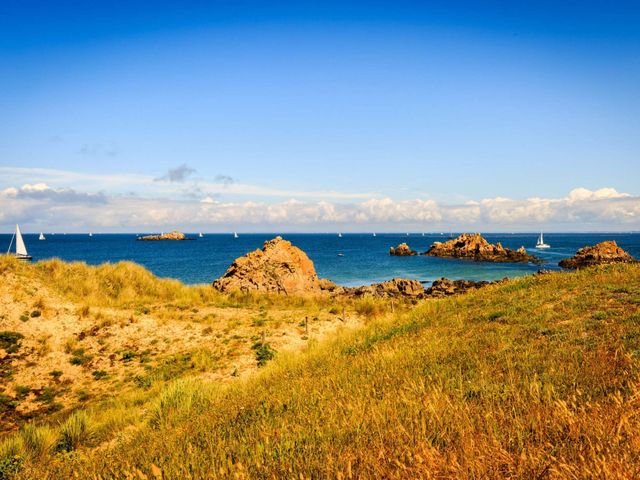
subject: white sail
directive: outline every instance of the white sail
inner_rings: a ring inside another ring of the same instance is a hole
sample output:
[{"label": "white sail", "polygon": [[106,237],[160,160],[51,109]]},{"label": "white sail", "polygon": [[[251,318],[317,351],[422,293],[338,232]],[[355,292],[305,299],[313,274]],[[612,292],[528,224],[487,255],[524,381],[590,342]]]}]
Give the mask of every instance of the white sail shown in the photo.
[{"label": "white sail", "polygon": [[234,232],[234,238],[238,238],[238,236],[237,232]]},{"label": "white sail", "polygon": [[20,226],[16,225],[16,255],[21,256],[28,256],[27,250],[19,227]]},{"label": "white sail", "polygon": [[550,245],[544,243],[543,231],[542,233],[542,230],[536,244],[536,248],[541,249],[551,248],[550,247]]},{"label": "white sail", "polygon": [[203,236],[202,232],[199,233],[199,238],[202,238]]},{"label": "white sail", "polygon": [[39,236],[39,240],[44,240],[46,239],[42,231]]}]

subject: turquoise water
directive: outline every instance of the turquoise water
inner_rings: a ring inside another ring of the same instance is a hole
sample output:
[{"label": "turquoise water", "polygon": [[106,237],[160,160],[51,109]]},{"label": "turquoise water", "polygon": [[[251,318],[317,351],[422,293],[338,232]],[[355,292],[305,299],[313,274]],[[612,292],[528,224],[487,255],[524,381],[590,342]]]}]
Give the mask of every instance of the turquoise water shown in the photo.
[{"label": "turquoise water", "polygon": [[[526,234],[485,234],[486,238],[493,243],[499,241],[506,247],[517,248],[522,245],[531,253],[543,259],[543,265],[527,264],[497,264],[420,256],[410,257],[392,257],[388,255],[389,247],[405,241],[413,249],[423,252],[434,242],[448,239],[448,235],[432,234],[419,235],[393,234],[345,234],[340,238],[334,234],[286,234],[282,236],[305,251],[313,261],[320,277],[326,277],[344,286],[354,286],[383,281],[395,277],[410,278],[428,282],[444,276],[453,279],[488,280],[531,274],[541,269],[557,269],[558,260],[573,255],[578,248],[607,240],[616,240],[620,246],[636,257],[640,259],[640,233],[599,233],[595,234],[553,233],[545,234],[545,241],[553,247],[545,252],[534,249],[537,233]],[[24,238],[29,252],[37,260],[57,257],[69,261],[84,261],[91,264],[129,260],[143,265],[158,276],[174,278],[190,284],[209,283],[223,274],[235,258],[262,246],[264,241],[272,238],[277,234],[241,234],[236,240],[231,234],[208,234],[194,241],[178,242],[138,242],[134,234],[94,234],[91,238],[86,234],[48,235],[46,241],[38,241],[36,234],[25,234]],[[2,234],[0,238],[0,251],[7,251],[11,235]]]}]

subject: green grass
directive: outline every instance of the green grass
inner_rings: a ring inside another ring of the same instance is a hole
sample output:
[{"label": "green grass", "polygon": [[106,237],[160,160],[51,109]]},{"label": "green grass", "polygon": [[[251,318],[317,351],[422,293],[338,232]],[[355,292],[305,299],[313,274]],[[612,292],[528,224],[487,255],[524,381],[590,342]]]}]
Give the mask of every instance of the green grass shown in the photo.
[{"label": "green grass", "polygon": [[47,440],[53,430],[57,445],[62,433],[60,426],[42,426],[44,440],[25,446],[23,433],[10,437],[0,449],[18,455],[21,465],[17,478],[149,478],[179,479],[200,478],[634,478],[640,477],[640,303],[640,267],[635,265],[614,266],[523,278],[495,285],[459,297],[422,301],[416,307],[391,310],[363,300],[359,309],[369,320],[367,327],[323,343],[312,342],[304,353],[280,353],[254,376],[226,387],[197,378],[182,378],[109,400],[86,411],[86,420],[92,424],[92,436],[75,443],[73,456],[55,452]]}]

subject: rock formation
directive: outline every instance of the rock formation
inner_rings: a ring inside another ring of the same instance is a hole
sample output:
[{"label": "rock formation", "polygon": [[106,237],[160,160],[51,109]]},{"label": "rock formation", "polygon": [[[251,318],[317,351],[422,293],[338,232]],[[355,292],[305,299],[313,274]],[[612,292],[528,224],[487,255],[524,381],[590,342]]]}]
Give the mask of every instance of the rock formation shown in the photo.
[{"label": "rock formation", "polygon": [[367,286],[347,288],[343,288],[341,294],[350,296],[359,297],[369,295],[376,297],[383,297],[387,298],[400,297],[423,298],[425,294],[425,290],[420,281],[407,279],[396,278],[380,283],[374,284]]},{"label": "rock formation", "polygon": [[[303,251],[280,237],[264,242],[264,248],[256,250],[236,259],[222,277],[213,282],[213,287],[222,292],[227,292],[232,290],[277,292],[287,294],[297,294],[321,292],[321,284],[316,273],[313,263]],[[332,282],[325,282],[326,287]]]},{"label": "rock formation", "polygon": [[159,235],[150,235],[136,238],[138,239],[136,240],[147,241],[179,240],[193,240],[185,236],[185,234],[179,231],[174,231]]},{"label": "rock formation", "polygon": [[435,242],[424,255],[439,257],[459,258],[470,259],[475,261],[498,262],[520,262],[539,261],[536,257],[527,254],[523,246],[516,250],[503,247],[499,241],[497,244],[491,244],[478,233],[474,234],[463,233],[456,238],[445,242]]},{"label": "rock formation", "polygon": [[213,287],[222,292],[238,291],[259,291],[295,294],[328,295],[334,297],[361,297],[367,295],[380,298],[400,298],[417,299],[463,293],[471,289],[479,288],[491,282],[477,282],[461,280],[452,281],[446,279],[436,280],[427,291],[419,280],[396,278],[388,281],[360,287],[343,287],[327,279],[318,279],[313,263],[303,251],[278,236],[272,240],[265,242],[264,247],[256,250],[236,259],[222,277],[213,282]]},{"label": "rock formation", "polygon": [[616,241],[605,241],[593,246],[586,246],[578,250],[573,257],[560,261],[559,264],[562,268],[573,269],[581,268],[595,265],[615,263],[632,263],[637,261],[629,253],[617,246]]},{"label": "rock formation", "polygon": [[430,297],[441,297],[464,293],[470,290],[483,287],[492,283],[493,282],[486,281],[451,280],[443,277],[443,278],[434,281],[430,287],[426,291],[426,295]]},{"label": "rock formation", "polygon": [[389,254],[389,255],[394,256],[412,256],[417,255],[417,251],[413,250],[411,250],[407,244],[408,243],[402,243],[395,247],[390,247]]}]

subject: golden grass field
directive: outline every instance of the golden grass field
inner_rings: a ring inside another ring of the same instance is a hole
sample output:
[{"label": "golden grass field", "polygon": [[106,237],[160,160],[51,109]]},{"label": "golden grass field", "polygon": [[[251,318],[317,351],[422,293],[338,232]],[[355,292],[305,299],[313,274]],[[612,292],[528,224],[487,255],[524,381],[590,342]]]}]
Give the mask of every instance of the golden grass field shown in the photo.
[{"label": "golden grass field", "polygon": [[[90,397],[80,402],[65,392],[58,411],[36,410],[32,420],[20,420],[5,432],[0,448],[0,478],[30,479],[379,478],[640,478],[640,265],[618,265],[515,279],[456,297],[424,300],[415,305],[371,299],[345,300],[257,295],[220,295],[207,286],[192,287],[157,278],[133,263],[92,267],[53,261],[24,266],[6,258],[0,261],[3,283],[1,331],[25,331],[22,347],[30,353],[4,381],[16,387],[15,379],[52,355],[66,366],[74,354],[52,337],[49,352],[38,354],[37,324],[62,322],[77,340],[76,322],[85,329],[111,317],[112,323],[77,342],[88,342],[83,354],[92,359],[61,374],[80,382]],[[123,364],[120,334],[144,343],[145,355],[139,350]],[[194,330],[193,340],[169,339],[170,347],[157,354],[153,340],[176,332],[189,338],[188,325]],[[259,369],[257,344],[273,346],[278,354]],[[14,316],[40,306],[41,316],[22,321]],[[113,368],[101,356],[117,352]],[[14,287],[26,284],[36,292],[18,293]],[[99,380],[92,373],[97,364],[107,375]],[[175,359],[187,354],[186,363]]]}]

